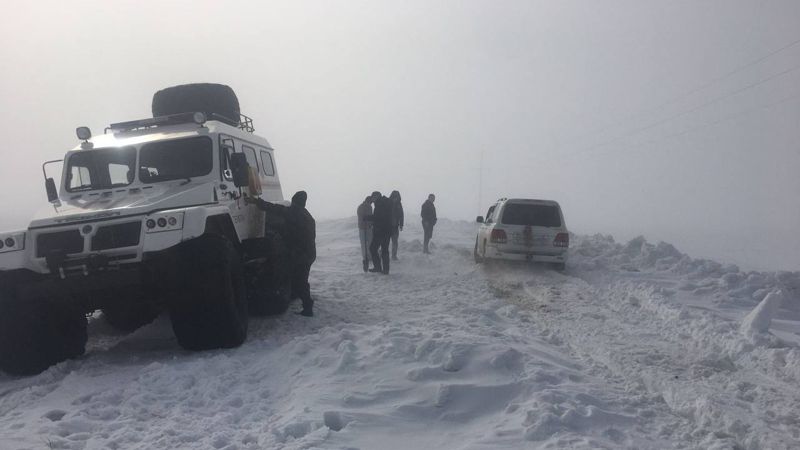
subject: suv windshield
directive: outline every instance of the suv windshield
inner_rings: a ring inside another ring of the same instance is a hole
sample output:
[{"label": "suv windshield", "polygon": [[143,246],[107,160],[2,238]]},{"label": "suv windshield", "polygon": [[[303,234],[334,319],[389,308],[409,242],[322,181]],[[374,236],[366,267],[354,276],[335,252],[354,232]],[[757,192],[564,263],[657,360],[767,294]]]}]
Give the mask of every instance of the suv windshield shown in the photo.
[{"label": "suv windshield", "polygon": [[66,188],[68,192],[72,192],[97,189],[105,189],[126,186],[132,183],[134,179],[134,169],[136,157],[136,150],[132,146],[122,148],[111,148],[91,150],[75,153],[69,158],[66,173]]},{"label": "suv windshield", "polygon": [[148,143],[140,148],[139,177],[143,183],[152,183],[180,179],[186,179],[206,175],[211,172],[213,165],[213,152],[211,139],[207,137],[196,137],[186,139]]},{"label": "suv windshield", "polygon": [[553,205],[509,203],[505,207],[503,211],[502,223],[509,225],[525,225],[547,227],[561,227],[561,221],[558,207]]}]

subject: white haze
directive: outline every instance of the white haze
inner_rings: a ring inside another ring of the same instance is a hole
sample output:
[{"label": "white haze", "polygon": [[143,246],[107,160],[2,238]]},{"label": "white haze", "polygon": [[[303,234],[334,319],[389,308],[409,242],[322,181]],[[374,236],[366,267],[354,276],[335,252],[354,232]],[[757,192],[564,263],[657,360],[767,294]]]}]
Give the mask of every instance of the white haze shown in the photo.
[{"label": "white haze", "polygon": [[244,113],[254,118],[257,130],[274,145],[286,196],[301,188],[309,191],[309,209],[319,218],[348,217],[371,190],[401,191],[409,220],[414,220],[427,193],[436,193],[439,216],[472,220],[500,196],[551,198],[561,202],[571,230],[581,233],[609,233],[622,240],[641,234],[652,240],[664,239],[693,256],[710,256],[747,267],[800,270],[799,176],[800,97],[800,44],[790,47],[741,70],[736,69],[800,39],[800,1],[711,1],[491,1],[149,2],[124,2],[37,2],[30,4],[3,3],[0,18],[0,110],[5,142],[0,177],[3,193],[1,227],[24,227],[29,216],[46,202],[40,165],[75,145],[74,127],[87,124],[97,134],[111,122],[147,117],[153,91],[187,82],[221,82],[236,89]]}]

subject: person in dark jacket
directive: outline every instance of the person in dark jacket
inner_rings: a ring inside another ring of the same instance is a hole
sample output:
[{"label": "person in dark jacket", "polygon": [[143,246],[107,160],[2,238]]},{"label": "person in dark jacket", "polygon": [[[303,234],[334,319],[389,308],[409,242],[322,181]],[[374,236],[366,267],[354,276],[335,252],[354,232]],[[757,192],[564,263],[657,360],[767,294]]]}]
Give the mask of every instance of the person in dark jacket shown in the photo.
[{"label": "person in dark jacket", "polygon": [[392,260],[397,260],[398,243],[399,235],[399,231],[402,231],[404,223],[404,214],[399,191],[395,190],[390,193],[389,199],[392,200],[392,213],[391,232],[390,236],[391,242],[391,252]]},{"label": "person in dark jacket", "polygon": [[429,194],[428,199],[422,204],[421,211],[422,224],[424,232],[424,244],[423,253],[430,254],[429,247],[430,238],[432,238],[433,228],[437,221],[436,210],[434,204],[435,198],[435,194]]},{"label": "person in dark jacket", "polygon": [[290,256],[292,290],[302,301],[303,309],[301,315],[309,317],[313,316],[313,300],[310,294],[310,286],[308,280],[311,266],[316,258],[315,235],[315,220],[306,208],[307,196],[306,191],[298,191],[292,198],[289,207],[268,202],[256,197],[245,197],[245,203],[254,204],[260,209],[268,213],[281,216],[284,220],[285,227],[284,235]]},{"label": "person in dark jacket", "polygon": [[[373,214],[370,218],[373,225],[373,232],[372,241],[370,245],[370,250],[374,266],[371,272],[382,272],[384,275],[389,273],[390,266],[388,249],[391,231],[392,213],[392,203],[390,199],[384,196],[380,192],[374,191],[372,197],[374,206],[374,210]],[[380,247],[380,255],[378,250]]]},{"label": "person in dark jacket", "polygon": [[369,268],[369,264],[371,260],[370,250],[369,250],[372,237],[372,223],[367,219],[373,215],[372,200],[372,196],[370,195],[365,198],[364,202],[357,207],[357,217],[362,256],[363,271],[367,272]]}]

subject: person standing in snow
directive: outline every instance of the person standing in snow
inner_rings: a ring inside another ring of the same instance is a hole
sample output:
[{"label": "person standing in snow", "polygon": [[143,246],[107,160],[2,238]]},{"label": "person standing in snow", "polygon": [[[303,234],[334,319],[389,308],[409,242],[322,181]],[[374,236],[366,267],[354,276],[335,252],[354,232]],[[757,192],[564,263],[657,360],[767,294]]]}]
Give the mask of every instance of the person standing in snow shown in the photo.
[{"label": "person standing in snow", "polygon": [[[370,250],[374,266],[371,272],[381,272],[388,275],[390,267],[388,246],[390,240],[392,216],[392,203],[390,199],[384,196],[380,192],[376,191],[372,195],[372,199],[374,206],[374,210],[373,215],[368,219],[372,221],[373,229],[373,235]],[[380,247],[380,255],[378,250]]]},{"label": "person standing in snow", "polygon": [[268,202],[256,197],[245,197],[245,203],[254,204],[260,209],[266,212],[283,218],[285,226],[285,238],[289,253],[292,290],[302,301],[303,309],[300,314],[307,317],[313,316],[313,300],[310,294],[310,287],[308,279],[311,266],[316,258],[315,235],[315,221],[306,208],[307,196],[306,191],[298,191],[292,198],[289,207]]},{"label": "person standing in snow", "polygon": [[358,225],[361,248],[363,271],[367,272],[369,268],[369,264],[371,260],[370,247],[372,236],[372,223],[367,218],[371,217],[373,213],[371,202],[372,202],[372,196],[367,196],[364,201],[358,206],[357,211]]},{"label": "person standing in snow", "polygon": [[423,253],[430,254],[429,247],[429,243],[432,237],[433,228],[437,221],[436,210],[434,204],[435,198],[435,194],[429,194],[428,199],[422,204],[421,211],[422,224],[424,232],[424,244]]},{"label": "person standing in snow", "polygon": [[399,231],[402,231],[404,223],[404,214],[399,191],[395,190],[390,193],[389,199],[392,200],[392,213],[391,232],[390,236],[391,240],[391,250],[392,260],[397,260],[398,243],[399,235]]}]

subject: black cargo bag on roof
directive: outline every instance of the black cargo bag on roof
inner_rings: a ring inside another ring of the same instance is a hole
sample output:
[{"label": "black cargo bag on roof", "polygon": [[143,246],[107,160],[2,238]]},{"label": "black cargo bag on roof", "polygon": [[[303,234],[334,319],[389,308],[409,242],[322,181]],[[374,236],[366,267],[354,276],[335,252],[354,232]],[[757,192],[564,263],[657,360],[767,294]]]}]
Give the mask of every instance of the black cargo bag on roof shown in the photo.
[{"label": "black cargo bag on roof", "polygon": [[234,126],[239,126],[240,110],[238,99],[232,88],[226,85],[210,83],[197,83],[174,86],[160,90],[154,94],[152,102],[152,113],[154,117],[190,112],[204,112],[209,120],[218,120]]}]

